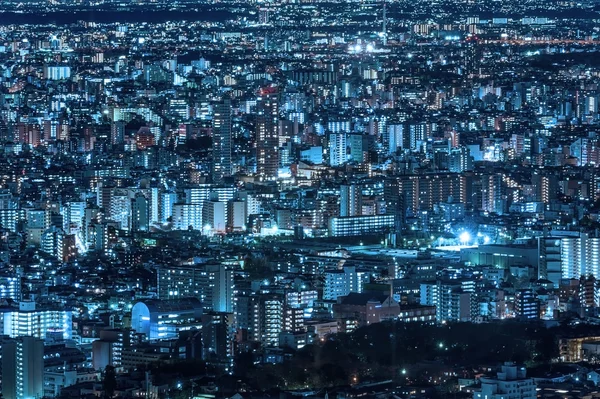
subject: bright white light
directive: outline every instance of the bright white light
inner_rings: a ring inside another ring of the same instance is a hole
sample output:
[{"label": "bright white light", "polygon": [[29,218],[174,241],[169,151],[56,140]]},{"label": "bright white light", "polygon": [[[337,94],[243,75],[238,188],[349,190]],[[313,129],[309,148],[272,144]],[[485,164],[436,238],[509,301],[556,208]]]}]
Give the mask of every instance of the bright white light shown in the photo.
[{"label": "bright white light", "polygon": [[145,42],[145,38],[142,37],[138,39],[138,43],[140,44],[144,44]]},{"label": "bright white light", "polygon": [[357,52],[361,52],[362,50],[362,46],[359,44],[357,44],[354,49],[356,53]]},{"label": "bright white light", "polygon": [[374,47],[372,44],[368,44],[366,50],[368,52],[373,52],[375,48]]},{"label": "bright white light", "polygon": [[465,231],[466,232],[461,233],[459,237],[460,242],[464,244],[468,243],[471,239],[471,237],[470,233]]},{"label": "bright white light", "polygon": [[486,235],[485,237],[484,235],[484,243],[487,244],[491,241],[490,237]]}]

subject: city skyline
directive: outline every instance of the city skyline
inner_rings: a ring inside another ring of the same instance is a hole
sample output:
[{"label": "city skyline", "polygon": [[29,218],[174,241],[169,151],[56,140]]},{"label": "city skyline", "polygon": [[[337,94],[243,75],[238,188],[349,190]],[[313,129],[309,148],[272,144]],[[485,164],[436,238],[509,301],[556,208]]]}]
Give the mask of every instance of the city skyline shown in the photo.
[{"label": "city skyline", "polygon": [[596,1],[348,1],[289,0],[273,1],[3,0],[0,12],[0,389],[5,399],[61,398],[254,399],[307,397],[314,399],[592,398],[600,396],[600,57],[600,4]]}]

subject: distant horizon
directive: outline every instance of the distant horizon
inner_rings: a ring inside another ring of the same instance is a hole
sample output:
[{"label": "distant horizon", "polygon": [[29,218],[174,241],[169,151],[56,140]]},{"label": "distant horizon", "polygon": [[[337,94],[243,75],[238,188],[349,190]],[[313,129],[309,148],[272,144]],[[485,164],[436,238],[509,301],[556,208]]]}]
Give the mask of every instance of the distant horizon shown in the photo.
[{"label": "distant horizon", "polygon": [[[250,11],[254,11],[259,7],[268,7],[270,4],[224,3],[208,3],[192,1],[185,1],[174,4],[138,4],[133,1],[125,6],[118,4],[86,5],[68,3],[39,6],[31,4],[33,8],[28,8],[21,2],[10,2],[3,4],[4,8],[0,10],[0,26],[15,24],[44,25],[48,24],[67,25],[76,23],[80,21],[103,23],[132,23],[139,22],[158,23],[170,21],[225,21],[231,16],[249,16]],[[479,4],[470,4],[466,2],[459,2],[455,4],[469,7],[471,11],[465,10],[466,16],[473,16],[481,18],[509,18],[516,19],[526,17],[570,18],[586,20],[600,18],[600,7],[596,6],[593,10],[575,7],[558,10],[539,8],[524,12],[519,10],[509,11],[503,10],[502,3],[487,4],[483,6]],[[403,4],[395,2],[386,2],[388,18],[403,18],[411,13]],[[320,8],[352,6],[356,2],[344,2],[327,1],[310,4]],[[379,1],[367,5],[375,8]],[[239,10],[234,14],[230,13],[232,9]],[[373,17],[380,18],[379,12]],[[248,13],[239,11],[246,9]]]}]

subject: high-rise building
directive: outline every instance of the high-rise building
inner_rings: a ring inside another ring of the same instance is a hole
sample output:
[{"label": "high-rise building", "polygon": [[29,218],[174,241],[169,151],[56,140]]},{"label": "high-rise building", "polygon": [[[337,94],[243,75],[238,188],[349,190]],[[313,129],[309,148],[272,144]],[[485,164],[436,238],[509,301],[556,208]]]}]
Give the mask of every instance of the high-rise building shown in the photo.
[{"label": "high-rise building", "polygon": [[6,399],[20,399],[39,398],[43,396],[44,392],[43,379],[44,375],[44,345],[41,339],[29,336],[25,336],[12,339],[5,338],[0,341],[1,349],[2,377],[2,396]]},{"label": "high-rise building", "polygon": [[468,147],[458,147],[451,150],[448,158],[448,168],[450,172],[459,173],[469,170],[472,170],[473,166],[473,158],[470,154]]},{"label": "high-rise building", "polygon": [[465,75],[471,75],[478,74],[482,56],[482,50],[477,37],[475,36],[469,36],[465,42],[464,59]]},{"label": "high-rise building", "polygon": [[41,249],[45,252],[51,256],[53,256],[61,261],[64,259],[64,241],[65,235],[62,229],[58,228],[54,226],[52,226],[43,232],[41,239]]},{"label": "high-rise building", "polygon": [[206,360],[216,360],[222,364],[227,368],[231,366],[234,354],[233,335],[234,330],[233,325],[234,320],[233,313],[219,312],[209,312],[202,315],[202,340],[203,344],[202,357]]},{"label": "high-rise building", "polygon": [[227,227],[228,231],[243,231],[246,229],[247,217],[247,205],[245,201],[238,201],[232,200],[227,202]]},{"label": "high-rise building", "polygon": [[148,199],[141,193],[137,193],[131,201],[131,231],[149,231],[149,219],[150,214],[149,203]]},{"label": "high-rise building", "polygon": [[407,130],[405,124],[392,124],[388,125],[387,136],[387,144],[388,154],[393,154],[400,148],[406,148],[410,146],[409,140],[409,136],[406,131]]},{"label": "high-rise building", "polygon": [[555,287],[559,286],[562,277],[561,258],[561,240],[556,237],[538,237],[538,255],[539,259],[538,272],[538,278],[551,281]]},{"label": "high-rise building", "polygon": [[3,314],[4,334],[12,337],[31,336],[45,340],[52,336],[56,336],[60,339],[72,339],[72,312],[68,310],[56,308],[36,308],[36,303],[31,301],[21,301],[18,309],[6,310]]},{"label": "high-rise building", "polygon": [[507,208],[506,193],[506,186],[503,181],[503,175],[498,173],[493,174],[487,174],[482,176],[482,200],[481,209],[487,212],[494,213],[503,214]]},{"label": "high-rise building", "polygon": [[596,278],[600,277],[600,238],[596,237],[591,237],[587,234],[581,232],[578,237],[562,237],[560,241],[562,277],[566,279],[578,279],[582,276],[593,276]]},{"label": "high-rise building", "polygon": [[202,204],[172,204],[172,212],[173,228],[177,230],[183,230],[192,229],[201,231],[203,229],[202,218]]},{"label": "high-rise building", "polygon": [[46,65],[44,68],[44,78],[48,80],[62,80],[69,79],[71,75],[71,69],[69,66],[61,65]]},{"label": "high-rise building", "polygon": [[453,321],[462,322],[470,322],[477,314],[476,305],[476,301],[474,300],[475,282],[469,279],[457,280],[440,280],[421,283],[420,288],[420,305],[436,306],[436,315],[437,321],[441,323]]},{"label": "high-rise building", "polygon": [[347,152],[347,134],[344,132],[337,133],[329,133],[329,162],[330,166],[338,166],[342,165],[347,162],[348,157]]},{"label": "high-rise building", "polygon": [[194,264],[188,265],[167,266],[157,269],[158,295],[160,299],[171,299],[191,297],[198,298],[202,303],[203,309],[221,312],[231,312],[233,308],[233,272],[224,265],[216,264],[204,264],[198,265]]},{"label": "high-rise building", "polygon": [[227,214],[228,207],[226,202],[214,201],[205,201],[203,208],[203,213],[202,217],[204,225],[202,230],[208,230],[214,233],[225,233],[226,231],[228,217]]},{"label": "high-rise building", "polygon": [[365,162],[368,158],[369,144],[369,136],[360,134],[348,134],[347,137],[347,144],[349,148],[349,160],[354,162],[359,163]]},{"label": "high-rise building", "polygon": [[177,202],[177,194],[173,192],[164,192],[159,195],[160,199],[159,200],[159,219],[161,223],[167,223],[173,216],[173,207]]},{"label": "high-rise building", "polygon": [[232,172],[232,129],[231,106],[231,100],[225,99],[214,105],[213,128],[213,182],[217,183],[221,183],[224,178],[231,176]]},{"label": "high-rise building", "polygon": [[40,125],[36,123],[31,123],[19,122],[16,127],[17,129],[17,139],[19,143],[28,144],[34,147],[38,147],[41,143],[41,131],[42,129]]},{"label": "high-rise building", "polygon": [[363,286],[370,281],[370,276],[368,272],[363,270],[358,270],[353,266],[347,266],[342,269],[329,270],[325,272],[325,282],[323,290],[323,300],[337,300],[338,297],[342,296],[346,296],[352,292],[359,293],[363,292]]},{"label": "high-rise building", "polygon": [[540,303],[536,297],[535,292],[530,289],[521,289],[516,291],[515,296],[515,315],[522,319],[538,319],[540,316]]},{"label": "high-rise building", "polygon": [[406,212],[405,217],[420,210],[431,210],[436,205],[446,202],[452,197],[453,202],[466,203],[467,199],[466,180],[466,176],[455,173],[432,173],[434,174],[412,175],[407,175],[387,180],[384,187],[384,194],[387,204],[387,208],[394,212],[398,209],[399,201],[403,201],[402,211]]},{"label": "high-rise building", "polygon": [[269,179],[277,177],[279,162],[279,140],[278,136],[279,126],[278,122],[279,116],[278,92],[276,88],[263,88],[260,92],[257,102],[256,137],[256,167],[257,175],[262,179]]},{"label": "high-rise building", "polygon": [[92,343],[92,365],[95,370],[102,370],[109,365],[117,367],[121,366],[122,354],[123,348],[130,346],[132,330],[128,329],[106,329],[99,332],[99,338]]},{"label": "high-rise building", "polygon": [[20,301],[22,296],[21,281],[21,277],[14,275],[6,275],[4,276],[0,276],[0,298],[5,299],[11,299],[15,301]]},{"label": "high-rise building", "polygon": [[111,141],[111,144],[120,144],[124,143],[126,122],[121,120],[111,123],[111,133],[110,137]]},{"label": "high-rise building", "polygon": [[362,214],[362,191],[361,186],[353,184],[351,185],[340,185],[340,208],[339,217],[358,216]]}]

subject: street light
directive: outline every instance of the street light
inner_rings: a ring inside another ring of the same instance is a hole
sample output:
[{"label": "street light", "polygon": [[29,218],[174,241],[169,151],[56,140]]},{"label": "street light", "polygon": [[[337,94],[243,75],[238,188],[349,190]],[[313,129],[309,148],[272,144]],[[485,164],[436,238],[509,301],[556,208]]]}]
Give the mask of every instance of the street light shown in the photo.
[{"label": "street light", "polygon": [[471,241],[471,235],[469,232],[465,231],[461,233],[459,237],[460,242],[464,245],[468,244],[469,241]]}]

